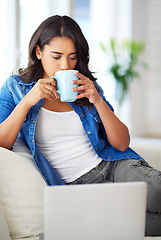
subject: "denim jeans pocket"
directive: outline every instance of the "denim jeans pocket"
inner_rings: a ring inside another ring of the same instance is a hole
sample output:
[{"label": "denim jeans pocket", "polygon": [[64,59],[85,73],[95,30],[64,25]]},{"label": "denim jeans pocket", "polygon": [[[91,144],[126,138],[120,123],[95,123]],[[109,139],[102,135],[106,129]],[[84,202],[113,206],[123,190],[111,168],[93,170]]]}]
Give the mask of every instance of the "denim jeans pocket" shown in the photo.
[{"label": "denim jeans pocket", "polygon": [[160,176],[161,172],[155,169],[148,165],[145,161],[141,160],[139,160],[137,161],[132,164],[131,163],[131,168],[133,168],[137,173],[141,175],[147,179],[154,178],[157,176],[161,177]]}]

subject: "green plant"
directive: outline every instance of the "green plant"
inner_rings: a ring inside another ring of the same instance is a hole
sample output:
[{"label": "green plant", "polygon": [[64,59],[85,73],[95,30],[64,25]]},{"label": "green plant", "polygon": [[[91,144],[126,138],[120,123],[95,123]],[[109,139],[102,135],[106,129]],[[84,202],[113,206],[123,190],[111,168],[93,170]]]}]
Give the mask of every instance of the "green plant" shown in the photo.
[{"label": "green plant", "polygon": [[103,51],[110,56],[110,52],[112,55],[113,62],[109,70],[113,75],[116,82],[115,96],[120,106],[121,106],[126,95],[129,89],[129,85],[132,80],[137,77],[138,78],[139,77],[139,73],[135,70],[136,65],[140,65],[144,67],[148,66],[143,62],[139,62],[139,57],[144,51],[145,47],[145,43],[143,42],[139,42],[132,40],[123,40],[120,44],[116,43],[116,40],[112,38],[110,41],[110,47],[109,51],[101,42],[100,45]]}]

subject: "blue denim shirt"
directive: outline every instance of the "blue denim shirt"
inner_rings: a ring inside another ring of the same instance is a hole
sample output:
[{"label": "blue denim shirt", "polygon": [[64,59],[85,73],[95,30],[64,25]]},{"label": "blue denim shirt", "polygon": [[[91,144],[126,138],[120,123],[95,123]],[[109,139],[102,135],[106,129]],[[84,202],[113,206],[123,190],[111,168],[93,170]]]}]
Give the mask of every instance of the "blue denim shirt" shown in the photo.
[{"label": "blue denim shirt", "polygon": [[[102,123],[98,113],[94,105],[91,109],[85,106],[78,106],[73,102],[69,104],[79,116],[82,123],[84,129],[96,153],[101,158],[106,161],[112,161],[131,158],[142,159],[141,157],[130,148],[123,152],[120,151],[111,146],[107,139],[105,131]],[[39,148],[35,142],[35,136],[34,138],[35,128],[36,122],[39,111],[43,103],[43,99],[30,109],[25,119],[21,129],[20,133],[23,139],[30,149],[32,153],[34,162],[48,185],[61,185],[65,184],[59,175],[56,171],[47,160],[40,151]],[[36,82],[29,83],[25,83],[21,81],[19,75],[13,75],[9,77],[3,85],[0,91],[0,123],[4,121],[11,113],[16,106],[28,92],[29,92]],[[113,111],[112,107],[103,95],[102,89],[99,86],[100,90],[100,95],[111,109]],[[97,82],[94,84],[98,86]]]}]

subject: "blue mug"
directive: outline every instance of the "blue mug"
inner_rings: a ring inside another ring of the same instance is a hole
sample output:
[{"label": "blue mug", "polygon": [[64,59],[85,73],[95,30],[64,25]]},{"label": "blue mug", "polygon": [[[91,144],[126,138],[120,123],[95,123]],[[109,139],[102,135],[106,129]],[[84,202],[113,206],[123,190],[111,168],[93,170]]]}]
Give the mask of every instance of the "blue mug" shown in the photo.
[{"label": "blue mug", "polygon": [[64,70],[56,72],[54,77],[51,78],[54,78],[57,82],[57,92],[58,92],[60,96],[60,100],[63,102],[72,102],[76,100],[76,95],[78,95],[78,91],[73,92],[72,89],[73,88],[78,87],[78,85],[76,84],[72,84],[71,81],[74,80],[79,80],[79,79],[75,73],[78,70]]}]

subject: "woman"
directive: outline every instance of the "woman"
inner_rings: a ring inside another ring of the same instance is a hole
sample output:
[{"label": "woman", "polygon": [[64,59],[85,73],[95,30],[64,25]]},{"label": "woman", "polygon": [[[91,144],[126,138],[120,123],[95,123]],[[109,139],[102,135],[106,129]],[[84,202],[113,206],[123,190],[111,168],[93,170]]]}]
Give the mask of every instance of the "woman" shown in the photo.
[{"label": "woman", "polygon": [[[129,133],[127,127],[114,115],[112,106],[106,100],[101,89],[92,75],[88,68],[89,56],[89,50],[87,42],[82,33],[80,28],[74,20],[66,16],[53,16],[43,21],[34,33],[29,44],[29,59],[28,68],[19,70],[19,75],[14,75],[7,79],[2,88],[0,94],[0,146],[9,149],[13,146],[20,132],[21,136],[31,151],[37,167],[44,178],[49,185],[68,184],[77,184],[131,181],[145,181],[148,185],[148,197],[147,210],[146,235],[161,235],[161,172],[153,169],[136,153],[129,146]],[[58,70],[75,70],[80,71],[75,73],[79,79],[71,82],[80,85],[72,90],[79,91],[75,101],[71,103],[61,102],[57,89],[56,81],[52,78]]]}]

